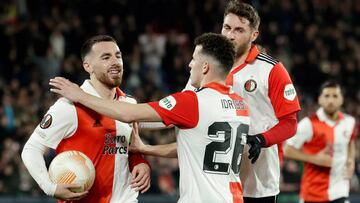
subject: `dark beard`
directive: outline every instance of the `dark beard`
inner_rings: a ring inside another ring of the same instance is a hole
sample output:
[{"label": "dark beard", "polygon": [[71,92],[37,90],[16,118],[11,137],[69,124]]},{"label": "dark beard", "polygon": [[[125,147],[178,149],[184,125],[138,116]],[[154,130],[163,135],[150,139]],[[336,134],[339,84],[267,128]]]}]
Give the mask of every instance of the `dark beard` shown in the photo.
[{"label": "dark beard", "polygon": [[248,48],[247,44],[242,44],[244,45],[239,46],[237,50],[236,51],[236,58],[238,58],[242,56],[246,51]]},{"label": "dark beard", "polygon": [[327,111],[325,108],[324,110],[325,114],[326,114],[331,117],[335,117],[334,116],[338,111],[339,110]]},{"label": "dark beard", "polygon": [[119,87],[122,81],[122,75],[120,75],[119,79],[114,79],[112,80],[108,78],[106,74],[101,74],[98,78],[99,81],[105,85],[110,88],[114,88]]}]

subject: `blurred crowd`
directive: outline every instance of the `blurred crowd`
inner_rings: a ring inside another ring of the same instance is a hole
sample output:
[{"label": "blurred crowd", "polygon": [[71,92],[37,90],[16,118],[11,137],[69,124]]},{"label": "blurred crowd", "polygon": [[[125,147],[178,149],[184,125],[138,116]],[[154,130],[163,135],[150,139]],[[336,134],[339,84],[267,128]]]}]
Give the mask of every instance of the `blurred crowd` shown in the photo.
[{"label": "blurred crowd", "polygon": [[[80,55],[80,47],[87,38],[96,34],[109,34],[117,40],[123,55],[125,73],[121,87],[123,91],[134,96],[140,102],[159,100],[168,93],[182,90],[189,76],[188,64],[191,59],[194,38],[204,32],[221,32],[224,7],[227,1],[221,0],[120,0],[99,1],[62,0],[1,0],[0,5],[0,195],[26,195],[39,196],[44,195],[28,173],[21,161],[20,154],[24,144],[49,107],[56,101],[57,96],[49,92],[48,79],[57,76],[63,76],[79,84],[88,77],[82,66]],[[360,2],[355,0],[344,0],[340,2],[336,0],[253,0],[248,2],[257,8],[261,17],[260,36],[257,42],[271,55],[284,63],[296,85],[303,110],[299,114],[299,120],[317,109],[316,98],[318,87],[325,79],[332,78],[339,80],[343,84],[346,96],[344,111],[360,119],[360,113],[360,62]],[[178,193],[178,169],[177,160],[152,157],[147,157],[151,164],[153,172],[151,193],[159,193],[173,195]],[[297,192],[303,166],[294,161],[284,161],[281,191],[286,192]],[[174,130],[144,131],[142,135],[147,143],[154,144],[168,143],[175,141]],[[359,183],[360,174],[359,139],[357,139],[357,160],[356,171],[352,181],[352,192],[360,192]],[[54,152],[50,151],[47,156],[47,163],[54,157]]]}]

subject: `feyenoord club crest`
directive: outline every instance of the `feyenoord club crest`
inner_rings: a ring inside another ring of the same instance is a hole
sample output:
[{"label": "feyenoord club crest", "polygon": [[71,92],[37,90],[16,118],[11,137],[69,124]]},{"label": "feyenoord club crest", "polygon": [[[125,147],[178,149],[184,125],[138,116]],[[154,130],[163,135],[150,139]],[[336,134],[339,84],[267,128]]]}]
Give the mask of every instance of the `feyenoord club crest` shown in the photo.
[{"label": "feyenoord club crest", "polygon": [[48,114],[44,116],[40,123],[40,127],[43,129],[45,129],[49,127],[51,125],[52,121],[52,116],[49,114]]},{"label": "feyenoord club crest", "polygon": [[246,81],[244,85],[244,89],[248,92],[252,92],[257,88],[257,84],[255,80],[251,79],[250,79]]}]

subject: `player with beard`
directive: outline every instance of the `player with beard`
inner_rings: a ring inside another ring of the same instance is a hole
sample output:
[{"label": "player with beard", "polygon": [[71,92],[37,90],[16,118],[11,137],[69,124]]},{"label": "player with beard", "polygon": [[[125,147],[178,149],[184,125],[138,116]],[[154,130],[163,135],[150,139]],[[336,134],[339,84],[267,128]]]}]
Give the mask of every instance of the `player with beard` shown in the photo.
[{"label": "player with beard", "polygon": [[[79,104],[73,103],[64,98],[60,98],[48,111],[25,145],[22,154],[23,161],[32,176],[47,195],[53,196],[61,200],[79,200],[79,202],[137,202],[138,191],[145,192],[150,186],[150,167],[140,154],[128,153],[128,146],[133,129],[131,125],[109,118]],[[85,81],[81,87],[86,92],[97,97],[109,100],[115,100],[136,103],[134,99],[124,94],[119,88],[122,80],[123,70],[122,54],[116,42],[112,37],[105,35],[99,35],[91,38],[84,43],[81,52],[84,69],[90,74],[90,79]],[[89,157],[94,164],[96,172],[95,181],[90,191],[75,193],[70,190],[78,185],[71,184],[56,184],[51,182],[48,175],[43,155],[50,148],[55,149],[57,153],[70,150],[81,151]]]},{"label": "player with beard", "polygon": [[249,127],[248,109],[242,101],[233,101],[230,95],[234,93],[225,83],[226,77],[234,61],[235,50],[232,43],[222,35],[210,33],[206,33],[196,38],[194,43],[195,47],[190,64],[190,75],[193,85],[199,88],[195,91],[185,91],[172,94],[158,101],[140,104],[131,104],[123,102],[108,101],[86,94],[76,85],[63,78],[59,77],[50,80],[51,91],[62,95],[74,102],[78,102],[99,112],[125,122],[141,121],[156,122],[162,121],[166,125],[174,125],[180,128],[176,137],[177,142],[180,174],[179,186],[180,196],[179,203],[198,203],[202,202],[211,203],[243,203],[239,176],[241,156],[243,148],[246,143],[246,137]]},{"label": "player with beard", "polygon": [[318,99],[320,107],[314,114],[301,120],[299,123],[296,135],[287,141],[284,152],[285,157],[304,162],[304,172],[302,178],[300,194],[301,198],[304,202],[318,202],[345,203],[349,194],[350,180],[354,172],[355,162],[355,144],[354,139],[356,135],[356,125],[355,118],[340,111],[343,101],[342,91],[339,84],[334,81],[327,81],[322,85]]},{"label": "player with beard", "polygon": [[[276,202],[276,196],[279,192],[280,176],[280,163],[282,159],[282,142],[291,137],[295,134],[297,125],[296,113],[300,110],[300,108],[296,92],[288,73],[283,64],[265,53],[261,53],[261,49],[254,43],[259,34],[260,17],[257,12],[251,5],[237,1],[239,0],[231,0],[227,5],[224,14],[223,25],[221,33],[233,42],[236,50],[236,56],[234,65],[227,78],[227,85],[232,86],[234,90],[240,97],[233,96],[233,101],[243,97],[248,104],[250,111],[250,126],[248,140],[249,148],[246,148],[244,154],[241,164],[241,180],[243,185],[244,203],[272,203]],[[164,145],[143,145],[141,140],[135,140],[131,146],[132,150],[155,156],[167,156],[169,152],[176,152],[176,144],[172,143]],[[190,79],[184,90],[193,90]]]},{"label": "player with beard", "polygon": [[297,97],[296,92],[288,73],[283,64],[265,53],[261,53],[257,46],[254,43],[259,34],[260,17],[255,9],[248,4],[242,3],[238,1],[230,1],[225,9],[222,33],[234,43],[237,50],[237,56],[234,66],[227,78],[227,84],[232,86],[234,91],[246,101],[249,106],[250,112],[250,127],[247,142],[249,146],[248,154],[244,153],[244,157],[241,164],[241,179],[244,189],[244,203],[272,203],[276,202],[276,196],[279,192],[280,174],[280,165],[282,158],[282,142],[291,137],[295,134],[297,125],[296,113],[301,109]]}]

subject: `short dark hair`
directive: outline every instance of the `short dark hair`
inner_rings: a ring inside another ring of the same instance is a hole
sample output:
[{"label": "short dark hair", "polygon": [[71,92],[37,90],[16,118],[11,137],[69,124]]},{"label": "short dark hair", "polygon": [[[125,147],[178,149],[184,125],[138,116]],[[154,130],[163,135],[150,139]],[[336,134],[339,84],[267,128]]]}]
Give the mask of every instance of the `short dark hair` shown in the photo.
[{"label": "short dark hair", "polygon": [[210,56],[217,60],[224,69],[227,74],[230,70],[231,70],[234,63],[235,55],[235,49],[233,44],[224,36],[219,34],[211,33],[205,33],[195,39],[194,44],[196,46],[201,45],[202,47],[202,53]]},{"label": "short dark hair", "polygon": [[117,44],[116,40],[112,37],[108,35],[97,35],[95,36],[94,36],[85,41],[86,42],[82,45],[81,52],[81,57],[83,61],[85,57],[91,50],[93,45],[100,42],[115,42],[113,43]]},{"label": "short dark hair", "polygon": [[335,80],[328,80],[323,83],[322,84],[320,87],[319,91],[319,95],[322,94],[323,90],[326,88],[340,88],[341,91],[341,87],[340,83]]},{"label": "short dark hair", "polygon": [[257,11],[249,4],[241,2],[238,0],[230,0],[226,6],[224,14],[224,17],[230,13],[232,13],[240,17],[247,19],[250,23],[250,27],[257,30],[259,29],[260,22],[260,18]]}]

